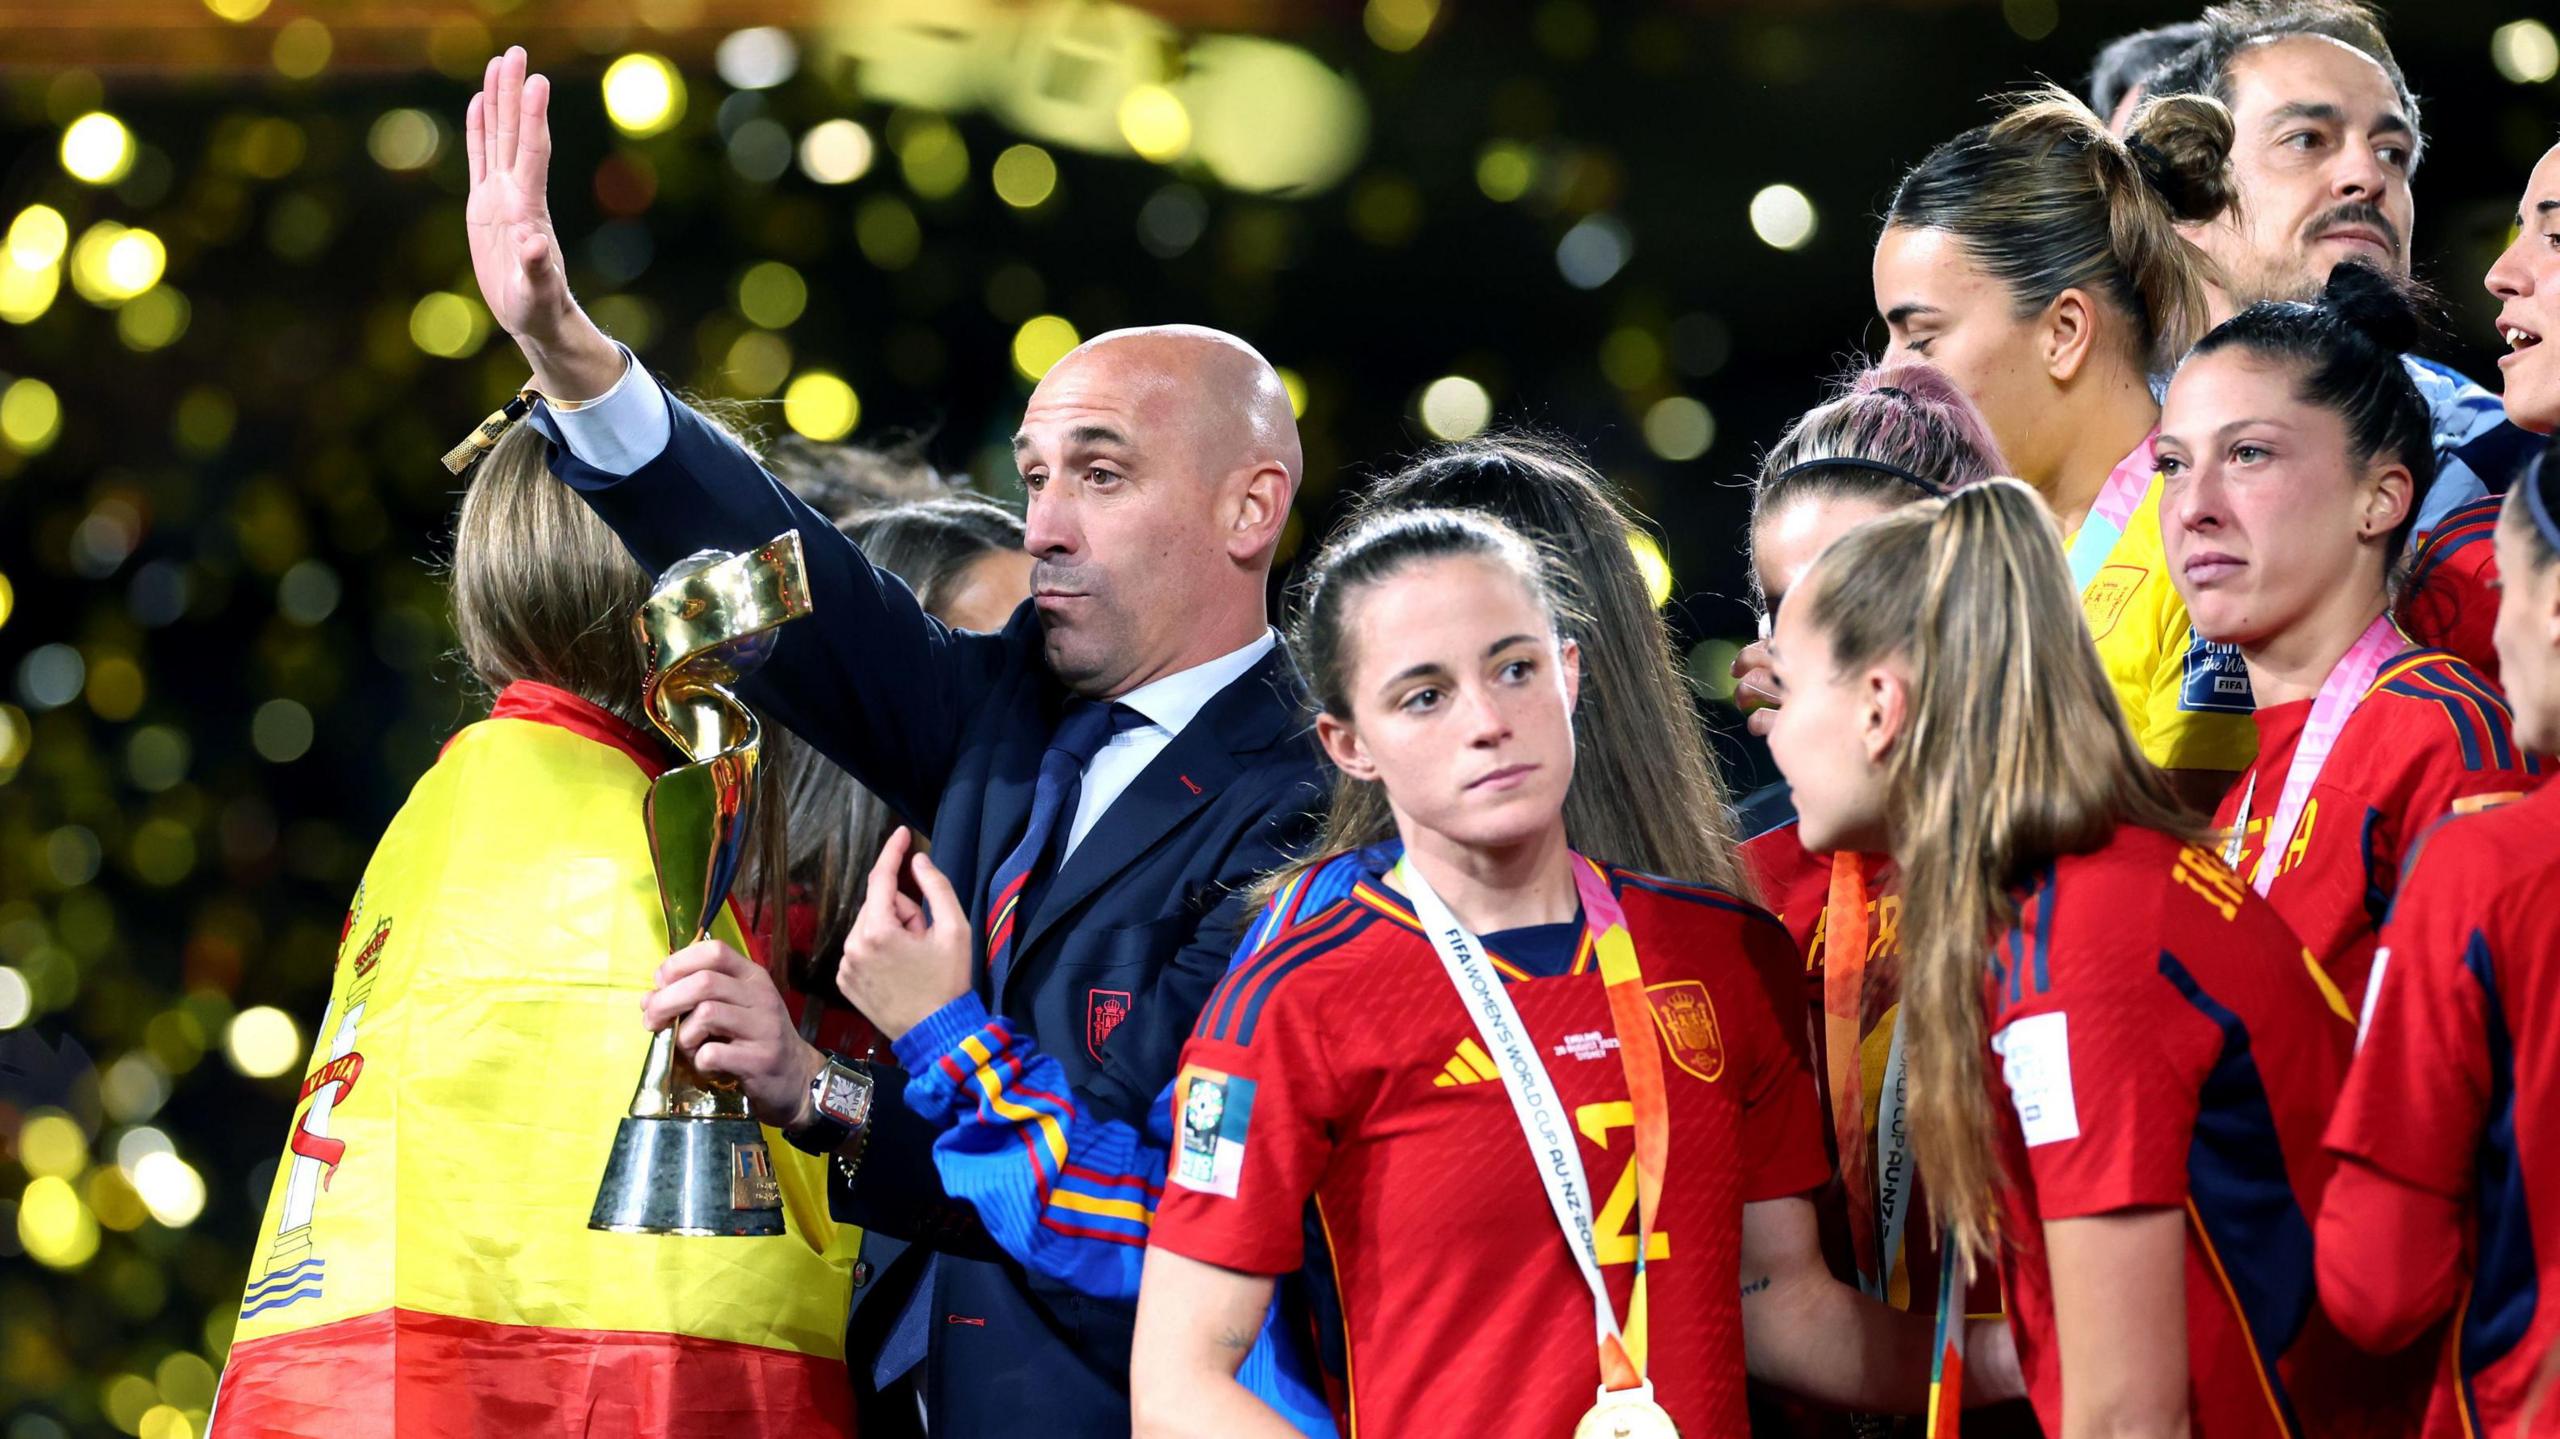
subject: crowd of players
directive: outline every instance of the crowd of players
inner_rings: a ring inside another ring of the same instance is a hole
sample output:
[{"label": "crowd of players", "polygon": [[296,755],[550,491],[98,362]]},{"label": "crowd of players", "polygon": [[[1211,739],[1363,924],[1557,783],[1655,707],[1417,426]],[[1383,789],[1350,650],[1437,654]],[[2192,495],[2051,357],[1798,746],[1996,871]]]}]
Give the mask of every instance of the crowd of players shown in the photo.
[{"label": "crowd of players", "polygon": [[[843,1398],[776,1407],[786,1426],[977,1432],[1581,1434],[2524,1435],[2558,1380],[2560,1245],[2541,1146],[2560,1132],[2560,938],[2544,901],[2560,861],[2560,800],[2539,792],[2560,735],[2560,369],[2560,145],[2531,173],[2488,287],[2501,301],[2502,394],[2417,354],[2430,306],[2409,275],[2421,108],[2368,10],[2350,0],[2243,0],[2109,47],[2089,91],[2016,94],[1910,171],[1887,207],[1872,278],[1890,349],[1764,453],[1748,541],[1764,622],[1736,675],[1787,784],[1729,802],[1626,544],[1627,512],[1569,446],[1514,438],[1452,445],[1375,484],[1309,566],[1285,638],[1267,628],[1261,592],[1299,475],[1295,430],[1270,367],[1233,337],[1178,326],[1101,336],[1041,381],[1016,442],[1028,511],[833,484],[812,455],[758,459],[663,389],[577,310],[544,205],[549,87],[511,50],[471,105],[472,245],[484,296],[533,365],[534,414],[472,481],[582,499],[514,538],[533,590],[568,533],[629,573],[585,602],[627,615],[643,566],[799,529],[825,634],[789,635],[750,695],[789,730],[778,829],[742,896],[771,943],[694,945],[659,967],[644,1018],[834,1172],[838,1214],[865,1226]],[[628,674],[571,658],[628,630],[554,618],[468,644],[500,715],[647,748]],[[218,1418],[257,1428],[290,1408],[281,1332],[236,1349]]]}]

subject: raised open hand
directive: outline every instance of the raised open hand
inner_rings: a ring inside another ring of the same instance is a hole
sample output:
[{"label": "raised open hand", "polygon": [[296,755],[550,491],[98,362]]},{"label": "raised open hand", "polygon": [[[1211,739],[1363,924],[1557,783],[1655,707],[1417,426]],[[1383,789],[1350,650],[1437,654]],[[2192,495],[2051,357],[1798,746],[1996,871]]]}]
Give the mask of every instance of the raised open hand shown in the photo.
[{"label": "raised open hand", "polygon": [[527,55],[521,47],[512,47],[487,63],[482,90],[469,102],[465,127],[470,182],[466,215],[472,264],[483,298],[496,322],[512,336],[541,345],[552,341],[575,306],[569,294],[547,202],[547,180],[551,149],[548,110],[551,83],[543,75],[527,75]]}]

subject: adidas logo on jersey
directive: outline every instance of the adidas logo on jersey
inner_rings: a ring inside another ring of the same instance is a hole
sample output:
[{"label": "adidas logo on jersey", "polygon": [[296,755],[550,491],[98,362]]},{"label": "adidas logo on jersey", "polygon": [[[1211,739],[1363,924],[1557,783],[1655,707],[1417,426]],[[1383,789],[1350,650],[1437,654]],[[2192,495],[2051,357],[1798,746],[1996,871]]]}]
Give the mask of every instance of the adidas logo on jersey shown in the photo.
[{"label": "adidas logo on jersey", "polygon": [[1433,1081],[1434,1087],[1449,1087],[1493,1081],[1499,1078],[1499,1072],[1493,1061],[1473,1037],[1461,1040],[1453,1056]]},{"label": "adidas logo on jersey", "polygon": [[[1452,1087],[1498,1080],[1500,1076],[1497,1066],[1474,1038],[1466,1038],[1460,1042],[1453,1056],[1433,1080],[1434,1087]],[[1587,1061],[1600,1059],[1620,1047],[1618,1039],[1598,1031],[1585,1031],[1566,1035],[1552,1050],[1554,1056]]]}]

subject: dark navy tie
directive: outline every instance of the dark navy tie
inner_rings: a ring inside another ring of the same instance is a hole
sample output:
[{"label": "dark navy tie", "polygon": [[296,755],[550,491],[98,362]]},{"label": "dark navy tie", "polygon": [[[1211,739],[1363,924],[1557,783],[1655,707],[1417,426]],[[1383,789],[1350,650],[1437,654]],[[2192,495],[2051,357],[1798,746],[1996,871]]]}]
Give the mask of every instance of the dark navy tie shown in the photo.
[{"label": "dark navy tie", "polygon": [[1148,721],[1136,711],[1122,705],[1076,700],[1067,705],[1039,765],[1030,814],[1022,838],[1003,860],[990,880],[985,925],[988,974],[999,982],[1011,962],[1011,945],[1053,866],[1050,852],[1062,847],[1064,832],[1072,826],[1084,769],[1113,735]]}]

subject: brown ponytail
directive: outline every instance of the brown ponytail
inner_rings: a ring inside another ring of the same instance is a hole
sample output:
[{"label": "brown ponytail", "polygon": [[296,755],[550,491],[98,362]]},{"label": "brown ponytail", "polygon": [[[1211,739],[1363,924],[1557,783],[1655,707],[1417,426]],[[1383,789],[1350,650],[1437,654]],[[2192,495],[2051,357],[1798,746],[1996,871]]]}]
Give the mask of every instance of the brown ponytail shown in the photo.
[{"label": "brown ponytail", "polygon": [[2093,154],[2111,153],[2121,163],[2105,163],[2119,185],[2136,191],[2110,201],[2111,245],[2130,274],[2152,320],[2157,354],[2172,363],[2211,327],[2206,287],[2216,277],[2211,260],[2178,233],[2178,225],[2204,225],[2239,205],[2229,161],[2236,131],[2230,113],[2220,102],[2195,94],[2152,98],[2137,109],[2122,145],[2095,149]]},{"label": "brown ponytail", "polygon": [[2178,226],[2205,223],[2226,211],[2236,199],[2228,165],[2234,134],[2228,110],[2208,96],[2182,95],[2154,99],[2137,112],[2129,139],[2121,140],[2076,96],[2051,86],[2006,97],[2001,118],[1938,147],[1904,178],[1887,213],[1887,226],[1944,230],[1956,236],[1972,260],[2008,288],[2020,316],[2035,315],[2065,290],[2079,288],[2104,299],[2132,323],[2131,355],[2148,371],[2163,371],[2207,329],[2206,287],[2216,276],[2209,258],[2178,235]]}]

